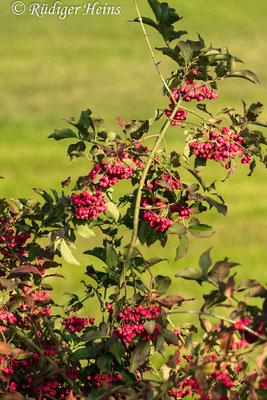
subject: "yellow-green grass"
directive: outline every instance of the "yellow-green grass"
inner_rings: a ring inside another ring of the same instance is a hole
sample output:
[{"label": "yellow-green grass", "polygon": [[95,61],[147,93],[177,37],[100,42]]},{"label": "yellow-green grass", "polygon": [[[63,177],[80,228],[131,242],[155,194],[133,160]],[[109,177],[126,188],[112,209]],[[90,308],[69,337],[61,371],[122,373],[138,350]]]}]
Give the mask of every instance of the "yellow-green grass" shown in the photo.
[{"label": "yellow-green grass", "polygon": [[[55,17],[36,18],[28,15],[17,17],[10,12],[11,0],[0,3],[1,41],[0,80],[0,143],[1,153],[0,172],[6,179],[1,182],[1,195],[8,197],[37,197],[30,188],[41,187],[47,190],[51,187],[60,188],[60,182],[70,175],[75,176],[88,172],[89,166],[83,161],[70,164],[65,156],[66,144],[45,139],[54,129],[64,124],[62,118],[68,116],[78,116],[81,110],[89,107],[96,113],[102,115],[110,129],[117,129],[115,118],[121,116],[127,119],[152,117],[155,109],[166,105],[166,100],[160,95],[161,83],[154,68],[139,25],[126,22],[136,16],[132,1],[121,0],[122,12],[120,16],[79,16],[60,21]],[[226,256],[241,263],[240,277],[254,277],[262,281],[266,280],[265,260],[266,256],[266,171],[260,165],[250,179],[246,175],[248,167],[239,165],[238,171],[231,180],[217,186],[230,209],[226,218],[212,211],[203,217],[204,221],[214,226],[217,232],[211,239],[196,240],[192,238],[188,256],[180,261],[154,266],[155,273],[168,273],[173,276],[180,268],[196,266],[200,254],[209,247],[214,246],[213,255],[214,260]],[[266,101],[265,91],[267,80],[265,48],[267,2],[262,0],[256,3],[251,0],[224,1],[202,0],[176,1],[169,1],[184,18],[180,23],[181,29],[187,29],[195,39],[197,31],[213,46],[229,46],[231,52],[245,61],[245,68],[255,70],[263,86],[256,86],[244,80],[230,80],[220,85],[220,97],[213,109],[235,104],[241,111],[241,99],[247,101]],[[82,266],[63,265],[64,273],[67,277],[66,281],[60,280],[56,284],[56,297],[61,300],[63,291],[82,291],[81,281],[86,264],[92,261],[88,257],[76,254]],[[196,285],[174,278],[173,291],[186,297],[201,296],[201,292]],[[171,148],[182,151],[184,138],[181,129],[170,129],[168,138]],[[178,238],[173,238],[166,249],[149,249],[147,253],[162,256],[171,253],[173,261]],[[158,53],[163,73],[167,77],[174,65]],[[210,163],[209,179],[219,179],[223,172]],[[163,45],[158,35],[148,29],[154,47]],[[145,0],[140,0],[139,4],[143,15],[149,11]],[[77,246],[84,249],[88,245],[83,241]],[[94,242],[90,239],[89,246],[94,246]]]}]

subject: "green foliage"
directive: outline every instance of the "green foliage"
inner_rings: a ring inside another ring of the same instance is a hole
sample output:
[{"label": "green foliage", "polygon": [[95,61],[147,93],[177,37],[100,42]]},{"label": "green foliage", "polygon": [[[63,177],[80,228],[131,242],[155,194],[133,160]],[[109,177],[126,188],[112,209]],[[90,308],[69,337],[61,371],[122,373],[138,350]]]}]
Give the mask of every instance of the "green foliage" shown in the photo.
[{"label": "green foliage", "polygon": [[[147,0],[156,19],[143,18],[143,22],[155,28],[162,36],[168,47],[159,49],[176,63],[176,69],[169,78],[164,88],[170,107],[166,114],[156,111],[153,119],[125,121],[121,116],[117,118],[120,133],[106,130],[104,120],[89,109],[82,112],[77,123],[72,117],[65,120],[77,130],[58,128],[50,137],[56,140],[73,139],[67,150],[70,160],[84,158],[89,166],[85,176],[79,176],[73,185],[70,177],[62,182],[63,191],[60,196],[54,189],[49,193],[41,189],[34,189],[42,198],[41,203],[25,199],[13,200],[11,205],[3,198],[0,203],[0,236],[2,308],[0,329],[4,340],[0,343],[1,389],[5,398],[34,398],[101,399],[105,398],[166,399],[177,397],[176,390],[190,388],[189,393],[207,398],[251,398],[259,400],[264,396],[266,352],[261,353],[256,361],[257,367],[254,372],[246,362],[247,354],[262,350],[266,342],[266,289],[257,281],[250,279],[237,283],[232,270],[237,264],[226,259],[212,263],[209,249],[200,256],[198,269],[189,267],[179,270],[174,276],[199,283],[205,288],[201,311],[176,310],[192,299],[187,299],[175,293],[165,294],[172,290],[170,277],[153,271],[165,258],[147,256],[147,248],[158,242],[163,248],[173,234],[179,241],[175,261],[180,262],[190,249],[191,237],[205,239],[216,233],[201,217],[211,207],[224,216],[228,210],[216,188],[216,180],[208,185],[203,180],[203,171],[216,162],[228,169],[227,178],[232,177],[238,158],[244,164],[250,164],[250,176],[257,161],[267,163],[264,148],[266,140],[261,131],[252,131],[248,125],[266,126],[259,118],[264,106],[259,102],[244,106],[243,116],[228,106],[214,116],[202,102],[193,109],[192,100],[200,102],[217,98],[217,81],[239,76],[258,84],[257,76],[249,71],[236,69],[236,62],[242,62],[225,48],[206,47],[203,39],[180,41],[172,49],[169,44],[186,32],[174,30],[174,24],[182,18],[166,2]],[[86,267],[83,298],[73,293],[66,293],[68,300],[55,304],[49,295],[53,287],[47,283],[46,278],[63,276],[49,271],[60,266],[56,259],[62,257],[68,264],[81,265],[72,254],[78,235],[87,240],[84,254],[98,261],[98,268],[91,264]],[[187,145],[183,157],[175,151],[169,153],[166,145],[160,148],[170,125],[184,129]],[[200,318],[201,338],[192,334],[199,330],[191,323],[174,325],[169,316],[176,313],[197,314]],[[146,146],[152,124],[162,120],[162,126],[153,147]],[[99,317],[97,322],[87,314],[93,297],[98,303]],[[120,180],[129,182],[123,186],[124,196],[117,196],[116,186]],[[227,317],[216,314],[218,307],[230,312]],[[264,300],[263,306],[250,302],[250,298]],[[162,360],[160,367],[153,365],[154,355]],[[184,179],[184,171],[190,174],[190,183]],[[218,320],[214,325],[203,316]]]}]

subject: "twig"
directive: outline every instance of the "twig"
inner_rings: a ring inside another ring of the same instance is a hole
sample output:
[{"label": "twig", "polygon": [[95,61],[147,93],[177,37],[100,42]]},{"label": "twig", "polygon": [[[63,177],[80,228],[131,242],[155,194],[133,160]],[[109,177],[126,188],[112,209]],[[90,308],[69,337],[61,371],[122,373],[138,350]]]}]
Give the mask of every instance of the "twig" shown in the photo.
[{"label": "twig", "polygon": [[137,0],[134,0],[134,2],[136,9],[139,21],[141,25],[144,35],[145,38],[150,51],[151,56],[153,60],[154,64],[161,79],[167,91],[174,102],[176,105],[176,101],[174,98],[172,93],[161,72],[159,67],[159,63],[157,61],[150,42],[144,25],[140,12],[138,7]]},{"label": "twig", "polygon": [[[165,313],[168,315],[175,314],[187,314],[200,315],[204,315],[212,317],[232,324],[233,326],[235,323],[235,321],[231,319],[215,314],[210,313],[201,311],[194,311],[188,310],[190,311],[179,311],[169,312]],[[249,328],[245,326],[243,326],[244,330],[245,330],[252,334],[256,336],[260,339],[265,341],[266,339],[266,337],[261,335]]]}]

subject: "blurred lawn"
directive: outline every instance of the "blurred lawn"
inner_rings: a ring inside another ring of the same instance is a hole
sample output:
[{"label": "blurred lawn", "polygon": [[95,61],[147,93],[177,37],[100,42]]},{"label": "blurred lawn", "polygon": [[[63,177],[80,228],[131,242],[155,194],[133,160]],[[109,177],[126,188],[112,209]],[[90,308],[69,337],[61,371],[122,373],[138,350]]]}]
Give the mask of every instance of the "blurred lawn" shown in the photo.
[{"label": "blurred lawn", "polygon": [[[39,187],[46,189],[57,187],[69,175],[76,176],[89,170],[84,162],[69,165],[65,155],[66,144],[45,139],[56,127],[64,125],[60,118],[79,115],[80,111],[89,107],[96,113],[102,115],[110,129],[116,130],[116,116],[123,116],[126,120],[151,117],[157,107],[165,106],[166,102],[160,94],[161,83],[153,66],[139,25],[126,22],[136,16],[132,1],[120,0],[123,12],[118,16],[73,16],[62,22],[55,17],[13,16],[10,10],[11,0],[6,0],[0,3],[1,46],[0,73],[0,141],[1,147],[0,172],[6,179],[1,182],[1,196],[12,197],[35,197],[30,188]],[[192,39],[199,32],[206,42],[218,46],[229,46],[231,52],[245,61],[245,67],[256,72],[263,86],[257,86],[242,80],[230,80],[221,86],[218,106],[235,105],[241,110],[241,100],[266,102],[267,71],[266,66],[266,27],[267,1],[260,0],[256,3],[252,0],[226,0],[222,2],[211,0],[172,1],[168,2],[177,8],[179,14],[184,16],[179,28],[188,30]],[[266,279],[266,229],[267,225],[266,206],[266,172],[260,165],[251,179],[246,177],[247,167],[240,168],[230,182],[217,185],[230,209],[226,218],[213,212],[204,217],[207,223],[212,224],[218,233],[209,240],[192,240],[190,253],[179,262],[165,265],[164,272],[174,275],[181,267],[195,266],[200,254],[210,246],[214,246],[213,254],[214,260],[226,256],[243,264],[240,276],[252,278]],[[59,300],[65,290],[79,290],[84,268],[65,265],[64,272],[69,279],[57,284],[57,296]],[[175,292],[185,296],[200,295],[199,289],[181,280],[175,280]],[[183,140],[182,132],[173,128],[168,134],[171,146],[181,152]],[[162,61],[162,70],[166,77],[173,65],[159,54],[157,59]],[[174,238],[166,250],[157,249],[159,256],[164,256],[164,252],[175,254],[176,244]],[[160,37],[150,31],[150,36],[154,46],[161,46]],[[139,0],[143,15],[147,15],[148,8],[145,0]],[[89,261],[88,257],[77,255],[83,265]],[[212,167],[212,173],[221,176],[221,170]],[[73,4],[83,4],[82,0],[73,0]],[[163,264],[154,268],[162,271]],[[86,248],[86,244],[82,241],[81,246]],[[148,252],[155,255],[155,249]],[[119,2],[109,1],[109,5]]]}]

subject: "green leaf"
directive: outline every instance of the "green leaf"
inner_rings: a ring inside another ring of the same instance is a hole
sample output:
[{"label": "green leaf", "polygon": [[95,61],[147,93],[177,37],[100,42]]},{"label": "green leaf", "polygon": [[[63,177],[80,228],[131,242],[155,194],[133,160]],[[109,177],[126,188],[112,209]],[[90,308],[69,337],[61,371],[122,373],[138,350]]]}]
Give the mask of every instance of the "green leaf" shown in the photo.
[{"label": "green leaf", "polygon": [[112,202],[108,202],[107,204],[106,202],[107,212],[108,216],[109,216],[115,220],[117,223],[118,219],[119,221],[120,213],[116,205]]},{"label": "green leaf", "polygon": [[93,127],[94,131],[98,133],[103,131],[105,128],[104,120],[100,116],[92,114],[91,115],[90,119],[91,118],[93,125]]},{"label": "green leaf", "polygon": [[100,330],[92,330],[87,332],[81,337],[82,342],[83,341],[94,341],[100,339],[107,339],[111,337],[105,332]]},{"label": "green leaf", "polygon": [[181,223],[179,222],[175,222],[168,228],[167,233],[168,234],[175,234],[179,236],[183,236],[187,232],[187,228]]},{"label": "green leaf", "polygon": [[113,268],[117,266],[118,262],[118,258],[116,250],[110,245],[106,245],[108,246],[105,249],[105,263],[106,263],[108,267]]},{"label": "green leaf", "polygon": [[197,224],[189,227],[188,230],[193,236],[200,238],[207,238],[212,236],[215,232],[211,226],[203,224]]},{"label": "green leaf", "polygon": [[131,138],[134,139],[140,139],[143,135],[143,134],[148,132],[149,130],[149,121],[147,120],[130,120],[125,126],[125,130],[127,134],[130,134]]},{"label": "green leaf", "polygon": [[75,258],[72,254],[71,250],[70,249],[66,243],[65,240],[61,240],[60,249],[61,254],[62,256],[68,263],[76,265],[80,265],[79,261],[75,259]]},{"label": "green leaf", "polygon": [[159,1],[155,0],[148,0],[148,2],[158,22],[159,20],[160,22],[161,14],[161,3],[160,5]]},{"label": "green leaf", "polygon": [[[71,161],[74,157],[75,158],[79,157],[79,153],[84,152],[86,148],[86,146],[83,141],[80,141],[74,144],[71,144],[68,148],[67,152]],[[71,154],[74,152],[75,152],[75,154]]]},{"label": "green leaf", "polygon": [[217,211],[225,216],[226,216],[227,212],[227,206],[225,204],[221,203],[218,202],[211,198],[207,197],[205,197],[204,200],[210,205],[215,207]]},{"label": "green leaf", "polygon": [[172,151],[174,152],[171,152],[170,157],[170,162],[173,167],[173,168],[177,168],[181,165],[180,160],[180,153],[179,155],[176,151]]},{"label": "green leaf", "polygon": [[228,75],[228,77],[237,77],[245,79],[251,81],[251,82],[256,84],[260,84],[260,82],[256,74],[249,70],[245,70],[241,69],[240,70],[236,70]]},{"label": "green leaf", "polygon": [[105,373],[109,373],[110,371],[110,365],[112,361],[113,357],[110,355],[103,355],[105,356],[98,357],[96,363],[98,367],[101,371]]},{"label": "green leaf", "polygon": [[200,256],[199,263],[201,269],[204,276],[207,277],[207,274],[209,269],[212,264],[212,259],[211,261],[210,254],[211,248],[210,248]]},{"label": "green leaf", "polygon": [[77,138],[77,136],[71,129],[65,128],[57,128],[52,134],[47,137],[49,138],[53,138],[58,141],[59,140],[65,139],[68,138]]},{"label": "green leaf", "polygon": [[180,238],[180,243],[177,249],[175,260],[176,261],[183,257],[187,254],[189,246],[189,241],[187,236],[185,235]]},{"label": "green leaf", "polygon": [[179,47],[183,58],[185,62],[185,65],[189,65],[188,64],[192,58],[193,54],[193,52],[189,43],[183,41],[179,41],[178,46]]},{"label": "green leaf", "polygon": [[171,284],[171,279],[167,276],[157,275],[155,278],[156,287],[155,287],[157,291],[159,296],[163,295],[168,289]]},{"label": "green leaf", "polygon": [[144,327],[146,331],[150,334],[152,334],[154,332],[155,326],[155,320],[150,320],[148,321],[147,321],[144,323]]},{"label": "green leaf", "polygon": [[87,347],[85,348],[80,348],[71,355],[71,360],[75,362],[79,362],[80,360],[84,360],[93,358],[94,354],[92,347]]},{"label": "green leaf", "polygon": [[198,270],[193,268],[185,268],[176,274],[175,277],[182,278],[189,280],[195,280],[198,282],[204,281],[205,279],[201,271]]},{"label": "green leaf", "polygon": [[178,341],[178,339],[176,335],[175,336],[174,332],[170,331],[166,329],[160,334],[167,340],[165,341],[169,344],[177,345]]},{"label": "green leaf", "polygon": [[153,257],[149,259],[148,258],[147,263],[150,265],[148,266],[152,266],[163,261],[167,261],[169,260],[165,258],[163,259],[159,257]]},{"label": "green leaf", "polygon": [[[77,128],[81,129],[81,127],[86,128],[92,128],[93,130],[93,123],[91,118],[92,112],[90,109],[85,109],[87,110],[82,111],[80,115],[80,117]],[[84,132],[84,129],[83,130]]]},{"label": "green leaf", "polygon": [[80,225],[76,227],[76,231],[81,237],[85,238],[89,238],[94,237],[96,236],[94,232],[90,229],[89,228],[87,225]]},{"label": "green leaf", "polygon": [[[158,29],[158,27],[156,23],[150,18],[144,17],[140,17],[142,18],[142,22],[145,24],[150,26],[156,29],[157,31]],[[140,18],[137,18],[132,21],[133,22],[140,22],[139,19]]]},{"label": "green leaf", "polygon": [[33,188],[34,191],[43,197],[46,202],[50,205],[52,205],[54,201],[51,195],[50,195],[45,191],[41,189],[35,188]]},{"label": "green leaf", "polygon": [[116,338],[112,338],[112,340],[111,344],[108,345],[109,350],[111,353],[115,358],[118,362],[120,364],[121,364],[123,355],[124,355],[125,351],[124,347],[120,340],[119,340]]},{"label": "green leaf", "polygon": [[130,361],[130,366],[129,371],[131,372],[135,372],[139,366],[140,367],[146,361],[149,355],[150,351],[150,345],[149,341],[142,341],[144,342],[140,342],[135,349],[131,354]]}]

